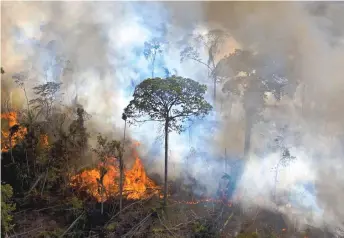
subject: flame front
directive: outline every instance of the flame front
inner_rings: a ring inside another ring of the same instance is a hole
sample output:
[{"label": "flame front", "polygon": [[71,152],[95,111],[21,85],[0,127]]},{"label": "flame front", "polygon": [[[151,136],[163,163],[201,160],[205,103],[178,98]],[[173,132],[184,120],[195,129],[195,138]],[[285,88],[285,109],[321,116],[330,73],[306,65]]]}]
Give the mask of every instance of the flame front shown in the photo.
[{"label": "flame front", "polygon": [[[20,141],[24,138],[27,133],[27,128],[20,126],[19,125],[16,112],[10,112],[6,113],[2,113],[1,115],[1,119],[3,120],[7,120],[8,122],[8,130],[2,130],[1,133],[2,138],[1,139],[1,151],[4,152],[8,152],[12,145],[12,148]],[[9,129],[16,125],[18,125],[18,129],[17,130],[13,132],[12,137]]]},{"label": "flame front", "polygon": [[[97,168],[86,170],[76,175],[71,177],[71,186],[79,190],[84,191],[96,199],[100,202],[104,202],[110,198],[119,195],[119,168],[117,160],[114,158],[108,158],[106,164],[99,163]],[[148,197],[153,194],[158,194],[159,187],[147,176],[144,167],[140,158],[135,153],[135,162],[131,170],[124,170],[124,178],[123,195],[128,199],[143,199]],[[103,191],[99,182],[101,174],[101,168],[106,167],[106,173],[103,179]]]}]

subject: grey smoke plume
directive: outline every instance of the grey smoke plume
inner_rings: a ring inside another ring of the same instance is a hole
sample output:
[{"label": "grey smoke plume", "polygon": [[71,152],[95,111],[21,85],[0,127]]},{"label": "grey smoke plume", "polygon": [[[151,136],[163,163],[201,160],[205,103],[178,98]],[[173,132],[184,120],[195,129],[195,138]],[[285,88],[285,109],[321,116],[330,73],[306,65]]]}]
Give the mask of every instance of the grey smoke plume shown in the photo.
[{"label": "grey smoke plume", "polygon": [[[252,157],[246,166],[237,191],[248,188],[244,205],[249,205],[258,194],[268,200],[274,185],[272,167],[276,165],[280,155],[269,148],[269,143],[280,134],[279,129],[287,125],[289,130],[283,134],[286,143],[297,161],[281,172],[278,183],[278,191],[298,189],[297,184],[312,181],[315,185],[315,194],[308,193],[307,201],[313,200],[323,213],[313,221],[302,221],[306,223],[315,223],[321,227],[325,224],[342,228],[344,220],[344,208],[340,200],[344,195],[344,179],[341,172],[344,165],[342,148],[343,124],[344,60],[343,32],[344,8],[342,3],[252,2],[165,2],[158,3],[88,2],[2,2],[2,66],[9,75],[21,71],[29,71],[32,76],[26,84],[27,88],[45,80],[45,76],[37,73],[53,65],[63,65],[66,70],[61,77],[61,66],[49,71],[48,80],[63,81],[64,103],[69,104],[76,98],[93,117],[89,127],[102,128],[103,132],[114,131],[115,137],[123,126],[120,116],[129,99],[135,84],[141,80],[142,75],[149,75],[149,64],[138,51],[144,42],[162,33],[158,26],[167,21],[167,39],[170,43],[162,57],[168,69],[175,69],[181,75],[193,78],[202,82],[207,82],[206,69],[195,62],[189,61],[181,64],[179,56],[180,47],[177,43],[187,34],[217,27],[225,28],[231,36],[223,46],[221,56],[228,54],[235,48],[249,49],[271,57],[280,62],[285,62],[283,68],[289,79],[299,83],[294,97],[286,95],[279,103],[270,97],[262,114],[266,122],[261,121],[254,126],[252,136]],[[231,103],[231,112],[228,116],[228,100],[225,95],[221,95],[223,106],[215,116],[220,128],[212,132],[205,128],[208,122],[198,127],[199,131],[190,144],[187,135],[171,135],[171,161],[175,163],[175,172],[170,176],[179,176],[190,146],[206,148],[208,154],[194,162],[190,170],[210,190],[216,190],[219,172],[210,177],[204,175],[223,170],[222,163],[214,159],[225,152],[234,156],[242,153],[244,136],[244,111],[240,100]],[[155,139],[151,132],[158,129],[154,124],[130,129],[131,135],[143,142],[145,148],[141,151],[151,157],[150,164],[159,172],[163,171],[161,154],[151,155],[149,151]],[[2,82],[2,91],[10,89],[17,95],[21,93],[7,77]],[[265,207],[274,208],[272,203],[266,202]],[[211,81],[209,87],[211,93]]]}]

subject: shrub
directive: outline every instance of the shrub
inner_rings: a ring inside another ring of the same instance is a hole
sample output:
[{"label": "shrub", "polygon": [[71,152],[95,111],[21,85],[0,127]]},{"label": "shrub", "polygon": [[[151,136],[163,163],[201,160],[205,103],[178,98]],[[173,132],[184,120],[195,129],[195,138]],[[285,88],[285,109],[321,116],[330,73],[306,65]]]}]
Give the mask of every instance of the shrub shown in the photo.
[{"label": "shrub", "polygon": [[14,226],[14,224],[12,224],[13,220],[13,216],[10,214],[16,209],[16,205],[11,202],[11,201],[13,194],[13,190],[10,184],[1,184],[1,229],[3,234],[8,232],[12,230]]}]

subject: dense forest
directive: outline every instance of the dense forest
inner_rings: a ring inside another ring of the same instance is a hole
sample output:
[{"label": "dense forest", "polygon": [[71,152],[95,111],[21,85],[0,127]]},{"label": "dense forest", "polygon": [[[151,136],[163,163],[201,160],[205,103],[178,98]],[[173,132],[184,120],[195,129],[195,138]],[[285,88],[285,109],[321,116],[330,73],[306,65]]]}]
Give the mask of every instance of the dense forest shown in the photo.
[{"label": "dense forest", "polygon": [[[81,51],[90,51],[95,64],[92,70],[100,72],[100,80],[78,81],[86,69],[82,68],[89,57],[62,45],[68,45],[73,37],[60,41],[55,18],[49,26],[56,35],[38,43],[32,39],[35,57],[27,59],[32,67],[12,68],[8,54],[2,56],[1,81],[1,237],[237,237],[242,238],[265,237],[341,237],[342,213],[339,205],[334,209],[341,187],[326,190],[334,201],[331,207],[321,189],[330,187],[328,182],[318,183],[320,176],[330,177],[324,171],[338,171],[319,157],[341,156],[336,147],[329,147],[324,141],[312,142],[318,138],[339,138],[342,122],[340,116],[328,116],[335,111],[327,106],[341,100],[334,95],[340,91],[339,83],[330,88],[304,79],[305,73],[300,68],[300,51],[287,49],[278,53],[272,49],[266,50],[260,41],[227,47],[236,40],[233,28],[207,26],[207,31],[188,31],[177,41],[170,36],[172,27],[163,22],[148,38],[139,39],[139,46],[133,50],[143,63],[132,63],[125,66],[125,81],[131,81],[129,86],[118,80],[111,89],[101,69],[109,67],[98,54],[103,50],[95,39]],[[159,145],[161,167],[157,170],[143,154],[142,148],[150,148],[147,142],[130,128],[145,128],[145,137],[161,137]],[[316,218],[317,207],[296,200],[293,185],[301,187],[308,196],[323,199],[322,207],[328,212],[322,212],[321,225]],[[185,162],[180,162],[182,169],[180,173],[176,172],[173,152],[178,144],[184,144],[190,152],[188,156],[180,155]],[[311,166],[317,177],[318,187],[295,177],[309,178],[300,171]],[[200,148],[188,145],[183,136],[189,133],[189,138],[207,135]],[[180,70],[168,66],[176,50],[179,65],[191,64],[195,69]],[[313,160],[305,161],[306,144],[316,151],[308,157],[320,158],[316,167]],[[198,126],[215,124],[212,119],[222,126],[218,133]],[[130,91],[129,100],[122,100],[118,87]],[[91,34],[81,26],[80,34],[91,38],[98,33],[94,30]],[[69,100],[70,83],[75,81],[75,93]],[[309,135],[307,143],[299,138],[301,133]],[[116,65],[119,69],[125,60],[124,55]],[[205,171],[206,175],[194,173],[194,168]],[[315,131],[326,120],[326,129]],[[156,125],[159,130],[152,132],[149,125]],[[226,154],[219,160],[218,149]],[[204,160],[198,165],[198,152]],[[328,146],[330,156],[322,154]],[[216,169],[206,170],[210,164]],[[96,97],[92,90],[99,91]],[[206,149],[210,154],[201,154]]]}]

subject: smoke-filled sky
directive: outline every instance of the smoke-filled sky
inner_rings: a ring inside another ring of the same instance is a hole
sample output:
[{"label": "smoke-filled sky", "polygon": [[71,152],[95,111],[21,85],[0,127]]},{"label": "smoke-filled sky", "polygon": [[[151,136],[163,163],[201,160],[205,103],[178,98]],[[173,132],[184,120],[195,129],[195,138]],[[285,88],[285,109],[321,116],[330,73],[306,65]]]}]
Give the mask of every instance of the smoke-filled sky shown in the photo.
[{"label": "smoke-filled sky", "polygon": [[[76,97],[92,117],[89,127],[104,132],[113,132],[118,137],[122,135],[123,123],[120,115],[131,98],[135,85],[151,75],[150,64],[143,55],[144,42],[159,36],[167,42],[157,60],[156,76],[166,77],[166,69],[172,74],[176,74],[208,84],[209,90],[207,97],[212,103],[212,83],[208,81],[206,67],[191,60],[180,63],[180,50],[188,44],[186,37],[190,34],[206,33],[210,29],[221,28],[227,31],[230,36],[222,46],[219,58],[232,52],[237,48],[249,49],[273,59],[279,67],[272,65],[267,70],[284,72],[290,82],[299,82],[295,95],[285,95],[279,103],[270,98],[263,113],[264,120],[254,126],[252,134],[252,157],[246,165],[239,184],[239,188],[248,188],[248,197],[260,195],[266,198],[274,185],[271,169],[276,165],[279,155],[269,150],[268,144],[280,133],[280,128],[288,126],[288,130],[283,132],[284,141],[297,160],[280,174],[278,187],[285,190],[300,191],[305,195],[295,203],[308,205],[321,211],[318,226],[325,222],[337,226],[344,226],[344,206],[340,199],[344,197],[343,157],[344,85],[344,24],[344,3],[300,2],[2,2],[1,31],[1,64],[6,73],[2,80],[2,100],[12,90],[15,103],[24,98],[11,80],[11,74],[28,71],[31,79],[26,82],[27,89],[46,81],[62,82],[63,104],[72,104]],[[195,121],[190,130],[180,135],[174,134],[170,137],[170,160],[176,164],[170,171],[171,176],[177,176],[192,148],[198,153],[188,158],[189,171],[210,189],[216,189],[219,177],[223,171],[223,163],[218,160],[224,153],[239,158],[243,151],[244,129],[244,113],[241,101],[229,102],[225,95],[219,94],[216,110],[203,121]],[[152,123],[130,128],[130,136],[142,142],[147,164],[158,171],[163,172],[162,143],[158,138],[160,130],[158,125]],[[305,190],[305,183],[314,184],[315,191]],[[65,75],[61,74],[63,68],[69,69]],[[201,52],[206,62],[206,52]]]}]

